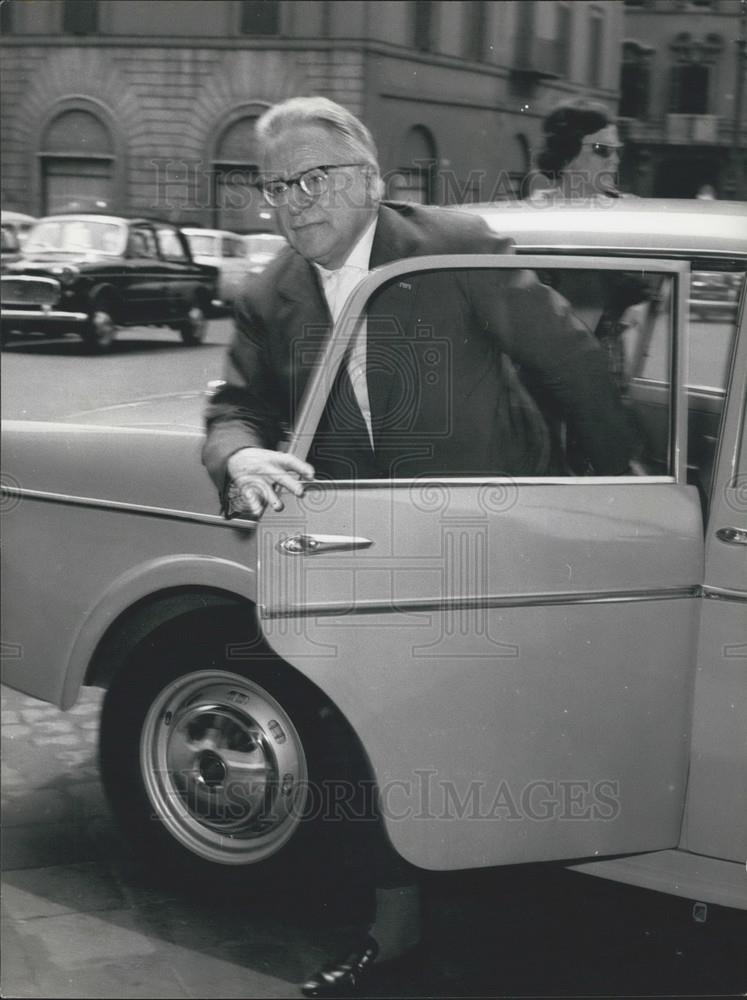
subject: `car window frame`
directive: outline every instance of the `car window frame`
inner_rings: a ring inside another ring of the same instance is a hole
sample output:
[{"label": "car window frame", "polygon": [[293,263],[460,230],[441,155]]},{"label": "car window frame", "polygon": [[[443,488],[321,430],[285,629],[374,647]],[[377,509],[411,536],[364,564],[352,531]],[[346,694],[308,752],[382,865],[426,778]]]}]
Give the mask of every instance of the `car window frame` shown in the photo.
[{"label": "car window frame", "polygon": [[[187,239],[180,231],[177,227],[164,223],[156,223],[154,227],[157,247],[160,259],[168,263],[179,264],[188,264],[193,262],[191,250]],[[182,251],[182,257],[174,257],[166,254],[161,244],[160,233],[166,232],[174,236]]]},{"label": "car window frame", "polygon": [[[306,459],[333,383],[356,328],[356,318],[364,313],[368,300],[379,287],[396,278],[427,271],[453,269],[473,269],[540,270],[548,268],[590,270],[631,270],[631,258],[589,255],[445,254],[409,258],[374,268],[351,292],[321,351],[314,371],[310,376],[285,450],[299,458]],[[649,481],[687,483],[687,408],[686,387],[688,340],[688,298],[690,269],[689,262],[646,257],[635,259],[635,266],[643,271],[672,275],[674,283],[672,316],[675,334],[672,341],[669,374],[671,382],[669,436],[670,473],[666,475],[557,477],[511,477],[514,481],[528,483],[609,481],[622,482],[627,478],[638,483]],[[479,477],[480,482],[505,479],[505,476]],[[450,482],[467,482],[471,477],[448,477]],[[442,476],[431,476],[423,480],[442,481]]]},{"label": "car window frame", "polygon": [[[128,259],[135,260],[159,261],[161,259],[159,246],[154,228],[151,223],[138,221],[130,224],[127,228],[126,255]],[[147,255],[134,254],[130,252],[130,241],[133,234],[141,232],[149,234],[155,252]]]}]

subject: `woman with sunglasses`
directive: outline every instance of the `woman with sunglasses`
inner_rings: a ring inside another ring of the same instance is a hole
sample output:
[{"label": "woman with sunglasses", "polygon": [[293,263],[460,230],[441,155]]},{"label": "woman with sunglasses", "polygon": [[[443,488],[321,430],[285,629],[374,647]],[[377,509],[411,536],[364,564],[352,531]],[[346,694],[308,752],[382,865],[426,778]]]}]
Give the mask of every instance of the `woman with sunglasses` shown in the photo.
[{"label": "woman with sunglasses", "polygon": [[537,158],[538,169],[551,182],[551,186],[535,192],[531,200],[545,202],[621,197],[616,185],[621,146],[617,128],[605,105],[580,99],[560,104],[548,115],[543,124],[544,145]]}]

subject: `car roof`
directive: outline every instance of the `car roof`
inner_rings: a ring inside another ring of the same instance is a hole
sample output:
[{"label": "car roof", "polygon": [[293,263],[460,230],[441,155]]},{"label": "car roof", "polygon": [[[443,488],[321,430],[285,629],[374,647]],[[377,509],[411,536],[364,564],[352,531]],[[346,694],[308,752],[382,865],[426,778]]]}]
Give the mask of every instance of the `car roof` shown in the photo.
[{"label": "car roof", "polygon": [[30,224],[36,221],[36,218],[30,215],[12,210],[2,209],[0,212],[0,220],[3,224],[16,225],[23,225]]},{"label": "car roof", "polygon": [[123,224],[134,221],[146,221],[142,220],[128,219],[121,216],[108,215],[104,215],[100,213],[55,213],[39,218],[36,222],[61,221],[72,220],[90,222],[97,222]]},{"label": "car roof", "polygon": [[621,250],[655,254],[659,253],[701,256],[721,255],[747,257],[747,203],[723,201],[624,198],[602,202],[578,202],[547,204],[529,201],[480,203],[452,207],[456,210],[482,216],[494,231],[513,237],[520,249],[589,250],[611,252]]},{"label": "car roof", "polygon": [[35,220],[33,222],[68,221],[96,222],[112,224],[129,225],[147,223],[167,226],[173,229],[181,229],[178,225],[167,220],[154,217],[140,216],[136,217],[98,213],[65,212],[67,213],[53,213]]},{"label": "car roof", "polygon": [[200,227],[182,227],[182,231],[187,235],[226,236],[241,239],[241,235],[233,231]]}]

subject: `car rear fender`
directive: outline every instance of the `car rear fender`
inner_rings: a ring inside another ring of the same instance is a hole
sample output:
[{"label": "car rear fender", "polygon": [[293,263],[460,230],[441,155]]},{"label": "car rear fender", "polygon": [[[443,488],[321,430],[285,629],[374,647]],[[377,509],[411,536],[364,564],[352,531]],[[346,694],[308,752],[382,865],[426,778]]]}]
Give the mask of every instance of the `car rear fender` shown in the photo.
[{"label": "car rear fender", "polygon": [[[252,671],[252,660],[262,672],[272,665],[274,683],[278,691],[285,687],[299,694],[310,712],[317,712],[330,748],[344,753],[345,759],[354,762],[365,788],[375,777],[370,759],[349,721],[337,704],[302,671],[277,656],[268,644],[260,626],[255,603],[240,593],[203,586],[181,586],[153,593],[122,612],[109,626],[92,653],[84,681],[88,685],[107,687],[121,676],[129,684],[128,671],[132,674],[132,683],[137,683],[137,670],[159,658],[159,652],[165,657],[181,649],[191,651],[198,648],[223,650],[228,666],[235,662],[237,672]],[[138,646],[142,646],[139,655],[134,655]]]},{"label": "car rear fender", "polygon": [[133,567],[114,580],[86,615],[73,643],[66,670],[60,708],[67,710],[75,703],[82,685],[105,685],[122,665],[135,644],[160,625],[195,608],[224,604],[246,603],[248,633],[254,620],[253,606],[256,598],[256,583],[254,569],[226,559],[196,554],[181,554],[176,556],[156,559]]}]

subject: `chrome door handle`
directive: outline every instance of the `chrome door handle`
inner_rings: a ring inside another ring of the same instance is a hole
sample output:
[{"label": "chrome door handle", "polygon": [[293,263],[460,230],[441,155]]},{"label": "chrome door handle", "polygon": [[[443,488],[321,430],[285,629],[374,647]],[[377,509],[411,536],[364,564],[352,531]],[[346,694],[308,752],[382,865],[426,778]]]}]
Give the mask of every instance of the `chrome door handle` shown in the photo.
[{"label": "chrome door handle", "polygon": [[747,530],[731,527],[717,529],[716,535],[721,541],[732,544],[747,545]]},{"label": "chrome door handle", "polygon": [[373,544],[372,540],[362,537],[327,535],[318,535],[296,534],[280,540],[276,546],[277,550],[285,554],[294,555],[310,555],[324,552],[352,550],[369,547]]}]

